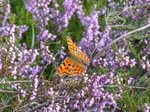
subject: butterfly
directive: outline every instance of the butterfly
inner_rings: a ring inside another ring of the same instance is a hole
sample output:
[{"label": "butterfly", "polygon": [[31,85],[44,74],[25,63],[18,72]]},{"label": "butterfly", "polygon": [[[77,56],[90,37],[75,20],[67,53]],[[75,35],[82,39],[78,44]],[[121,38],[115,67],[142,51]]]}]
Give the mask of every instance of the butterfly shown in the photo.
[{"label": "butterfly", "polygon": [[70,76],[74,76],[78,75],[82,76],[82,73],[88,68],[84,65],[88,65],[90,62],[89,58],[86,55],[86,54],[81,51],[79,47],[75,45],[71,39],[72,38],[66,37],[67,42],[69,51],[71,51],[68,54],[69,56],[65,58],[65,59],[62,63],[58,68],[56,72],[58,74],[61,76],[65,75]]}]

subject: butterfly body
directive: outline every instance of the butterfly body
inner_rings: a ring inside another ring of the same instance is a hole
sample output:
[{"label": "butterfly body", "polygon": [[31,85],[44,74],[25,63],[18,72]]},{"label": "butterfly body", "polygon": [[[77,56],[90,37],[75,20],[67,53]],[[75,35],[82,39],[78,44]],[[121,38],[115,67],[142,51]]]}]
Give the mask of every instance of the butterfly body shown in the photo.
[{"label": "butterfly body", "polygon": [[90,61],[89,60],[87,56],[80,50],[78,46],[75,45],[72,40],[68,37],[67,38],[68,48],[70,52],[68,54],[69,56],[65,59],[57,70],[57,74],[59,74],[61,76],[66,75],[70,76],[81,75],[82,77],[82,73],[86,70],[86,68],[85,64],[89,64]]}]

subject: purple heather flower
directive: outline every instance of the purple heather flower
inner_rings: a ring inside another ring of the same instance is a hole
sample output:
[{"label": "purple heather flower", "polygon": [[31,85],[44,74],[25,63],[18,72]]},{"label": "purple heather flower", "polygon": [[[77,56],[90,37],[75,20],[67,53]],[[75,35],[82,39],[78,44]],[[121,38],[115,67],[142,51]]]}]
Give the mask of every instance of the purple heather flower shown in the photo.
[{"label": "purple heather flower", "polygon": [[[43,41],[47,41],[49,39],[52,41],[54,41],[56,37],[56,35],[53,35],[50,33],[49,32],[46,28],[47,25],[48,27],[49,23],[48,23],[50,19],[53,19],[58,18],[59,14],[59,11],[53,8],[49,8],[49,6],[51,3],[52,2],[54,3],[54,7],[57,8],[59,6],[56,2],[55,4],[56,1],[46,0],[46,1],[44,0],[40,1],[40,4],[39,1],[34,0],[30,1],[32,0],[28,0],[24,2],[25,4],[26,11],[27,9],[32,15],[35,21],[37,21],[37,25],[36,26],[40,29],[40,33],[41,34],[37,35],[37,38],[40,42],[41,40]],[[59,27],[61,25],[60,23]],[[54,21],[53,23],[55,23]]]},{"label": "purple heather flower", "polygon": [[28,30],[28,27],[25,25],[21,26],[20,26],[17,28],[21,30],[20,31],[18,37],[18,38],[22,38],[22,34]]},{"label": "purple heather flower", "polygon": [[135,59],[131,59],[130,62],[130,67],[131,67],[135,66],[136,62]]},{"label": "purple heather flower", "polygon": [[99,50],[103,47],[107,45],[111,40],[107,37],[109,37],[109,35],[111,28],[110,26],[107,26],[103,34],[103,36],[99,43],[98,44],[98,50]]},{"label": "purple heather flower", "polygon": [[54,93],[53,88],[49,88],[49,91],[47,92],[48,94],[47,95],[53,96],[55,92]]},{"label": "purple heather flower", "polygon": [[129,86],[133,80],[132,76],[131,78],[130,76],[127,82]]},{"label": "purple heather flower", "polygon": [[35,99],[36,97],[35,96],[31,96],[30,99],[31,101]]},{"label": "purple heather flower", "polygon": [[111,2],[113,0],[108,0],[106,1]]},{"label": "purple heather flower", "polygon": [[114,74],[114,72],[110,72],[110,78],[113,78]]},{"label": "purple heather flower", "polygon": [[39,71],[40,73],[41,67],[38,65],[37,65],[33,67],[31,73],[34,77],[35,76],[38,75]]},{"label": "purple heather flower", "polygon": [[53,62],[55,59],[53,56],[53,55],[49,50],[47,45],[46,47],[42,41],[41,43],[41,47],[40,45],[42,53],[41,55],[42,59],[42,63],[46,62],[50,64],[52,60]]},{"label": "purple heather flower", "polygon": [[146,69],[146,65],[142,60],[141,63],[142,69]]},{"label": "purple heather flower", "polygon": [[52,35],[50,39],[52,41],[53,41],[58,37],[56,35]]},{"label": "purple heather flower", "polygon": [[37,35],[37,39],[40,41],[46,41],[52,37],[52,36],[51,32],[50,34],[48,30],[43,30],[45,31],[41,31],[39,35]]},{"label": "purple heather flower", "polygon": [[138,1],[134,1],[134,4],[139,4],[139,2]]},{"label": "purple heather flower", "polygon": [[125,65],[128,65],[130,60],[129,61],[129,56],[125,56],[127,57],[124,57],[125,63]]},{"label": "purple heather flower", "polygon": [[97,60],[95,58],[92,63],[93,66],[98,66],[99,65]]},{"label": "purple heather flower", "polygon": [[78,0],[65,0],[62,5],[63,5],[65,10],[62,14],[58,15],[56,19],[56,23],[58,26],[57,32],[58,31],[59,31],[63,28],[67,27],[69,23],[70,22],[68,22],[70,18],[71,20],[71,18],[75,12],[78,7],[78,4],[81,2]]},{"label": "purple heather flower", "polygon": [[49,0],[45,1],[43,0],[39,5],[38,1],[34,0],[30,1],[32,0],[27,0],[29,1],[25,1],[25,7],[29,12],[33,14],[33,16],[34,20],[38,22],[37,27],[38,25],[38,28],[42,29],[40,30],[44,29],[44,27],[48,25],[48,22],[50,18],[47,17],[47,15],[48,15],[50,11],[48,7],[48,5],[52,2]]},{"label": "purple heather flower", "polygon": [[146,72],[147,76],[150,76],[150,70],[148,70],[147,74]]},{"label": "purple heather flower", "polygon": [[140,111],[141,109],[141,107],[138,107],[137,110]]},{"label": "purple heather flower", "polygon": [[39,82],[37,78],[39,76],[36,75],[33,81],[34,89],[37,89],[38,85],[38,81]]},{"label": "purple heather flower", "polygon": [[110,7],[114,7],[115,6],[115,2],[112,2],[107,5]]},{"label": "purple heather flower", "polygon": [[150,0],[146,0],[146,2],[150,2]]},{"label": "purple heather flower", "polygon": [[150,110],[150,106],[146,103],[144,103],[143,108],[144,112],[149,112]]},{"label": "purple heather flower", "polygon": [[148,24],[150,24],[150,16],[149,14],[147,21]]},{"label": "purple heather flower", "polygon": [[107,11],[107,7],[105,7],[100,11],[100,15],[104,15]]},{"label": "purple heather flower", "polygon": [[64,57],[68,54],[62,50],[64,50],[64,48],[61,48],[63,49],[58,51],[60,55],[60,58],[63,59],[64,59]]},{"label": "purple heather flower", "polygon": [[60,59],[64,59],[64,55],[60,55]]},{"label": "purple heather flower", "polygon": [[80,45],[82,48],[83,52],[85,52],[89,55],[91,55],[92,52],[90,52],[94,49],[94,45],[93,39],[95,39],[94,41],[99,40],[98,36],[99,37],[101,33],[99,30],[100,26],[97,24],[99,23],[98,20],[98,14],[101,12],[97,11],[93,11],[90,15],[91,16],[85,17],[85,13],[84,15],[82,7],[81,5],[80,8],[77,9],[77,15],[80,20],[80,21],[82,25],[83,26],[85,27],[85,31],[82,33],[85,38],[84,38],[80,41]]},{"label": "purple heather flower", "polygon": [[[11,72],[12,76],[16,75],[17,73],[17,67],[13,67],[12,71]],[[15,79],[16,79],[16,78],[15,77]]]},{"label": "purple heather flower", "polygon": [[146,60],[146,56],[144,56],[143,55],[142,60]]},{"label": "purple heather flower", "polygon": [[[7,1],[1,1],[2,3],[0,4],[4,5],[2,4],[6,4],[6,6],[0,6],[4,8],[5,9],[1,9],[0,12],[4,13],[3,14],[1,18],[0,16],[0,18],[2,22],[2,26],[5,26],[6,24],[6,22],[8,18],[8,16],[10,12],[10,8],[11,8],[9,3],[9,0],[5,0]],[[8,2],[7,4],[4,2]]]},{"label": "purple heather flower", "polygon": [[124,66],[126,64],[124,62],[120,62],[120,67]]}]

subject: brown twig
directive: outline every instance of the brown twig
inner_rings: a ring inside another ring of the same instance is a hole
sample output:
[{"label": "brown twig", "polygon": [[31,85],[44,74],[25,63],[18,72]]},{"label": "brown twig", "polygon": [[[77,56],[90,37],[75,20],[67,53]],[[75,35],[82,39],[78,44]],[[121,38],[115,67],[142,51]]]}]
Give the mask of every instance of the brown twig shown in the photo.
[{"label": "brown twig", "polygon": [[[12,81],[0,82],[0,84],[6,84],[19,83],[26,83],[31,82],[32,83],[34,81],[24,80],[22,81]],[[43,80],[45,81],[38,81],[41,82],[46,82],[44,83],[49,82],[51,82],[47,80]]]},{"label": "brown twig", "polygon": [[37,106],[28,111],[29,112],[34,112],[34,111],[43,107],[47,107],[50,103],[51,102],[46,102],[42,104],[40,104]]},{"label": "brown twig", "polygon": [[0,90],[0,93],[12,93],[10,94],[14,93],[18,93],[14,91],[12,91]]}]

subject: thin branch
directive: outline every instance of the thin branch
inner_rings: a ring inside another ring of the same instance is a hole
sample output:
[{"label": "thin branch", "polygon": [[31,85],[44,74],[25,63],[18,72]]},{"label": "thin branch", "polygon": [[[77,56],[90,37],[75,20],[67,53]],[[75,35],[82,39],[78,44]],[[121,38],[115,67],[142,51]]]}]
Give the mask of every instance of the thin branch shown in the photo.
[{"label": "thin branch", "polygon": [[109,44],[101,50],[99,51],[101,52],[99,52],[95,55],[93,59],[98,59],[101,55],[103,52],[104,52],[110,47],[118,42],[118,41],[123,39],[130,35],[135,33],[141,31],[150,27],[150,24],[148,24],[142,27],[127,33],[128,34],[125,34],[116,39]]},{"label": "thin branch", "polygon": [[14,91],[10,91],[0,90],[0,93],[18,93]]},{"label": "thin branch", "polygon": [[[30,80],[26,81],[28,80],[25,80],[21,81],[12,81],[0,82],[0,84],[6,84],[19,83],[26,83],[31,82],[32,83],[34,81],[28,81]],[[46,82],[44,83],[49,82],[51,81],[49,81],[46,80],[42,81],[38,81],[41,82]]]},{"label": "thin branch", "polygon": [[23,80],[25,81],[10,81],[0,82],[0,84],[6,84],[19,83],[24,83],[28,82],[32,82],[34,81],[29,81]]},{"label": "thin branch", "polygon": [[133,29],[134,29],[136,28],[131,25],[111,25],[110,24],[111,28],[119,27],[123,27]]},{"label": "thin branch", "polygon": [[43,107],[47,107],[50,103],[51,102],[46,102],[42,104],[40,104],[37,106],[28,111],[29,112],[33,112],[38,109]]},{"label": "thin branch", "polygon": [[1,110],[5,109],[6,108],[13,106],[11,105],[4,105],[6,106],[2,106],[0,109]]},{"label": "thin branch", "polygon": [[[122,11],[114,11],[114,12],[108,13],[107,17],[106,17],[106,25],[109,21],[114,21],[115,18],[118,18],[122,13],[127,12],[129,13],[129,10],[134,9],[145,7],[148,6],[149,7],[150,4],[139,4],[139,5],[135,5],[135,6],[128,6],[128,4],[124,8]],[[111,16],[116,15],[114,17]],[[109,20],[110,17],[111,19]],[[131,15],[131,14],[130,14]],[[112,17],[112,18],[111,17]]]},{"label": "thin branch", "polygon": [[129,6],[124,7],[124,9],[113,18],[117,17],[122,14],[122,13],[132,9],[137,9],[138,7],[142,8],[141,7],[149,6],[150,4],[143,4],[141,5],[142,4],[138,5],[127,7]]},{"label": "thin branch", "polygon": [[45,66],[44,67],[40,73],[40,75],[38,77],[39,80],[42,76],[45,70],[49,64],[45,64],[47,65]]},{"label": "thin branch", "polygon": [[[128,88],[133,89],[131,88],[140,89],[147,89],[145,87],[141,87],[131,86],[125,86]],[[111,87],[114,88],[119,87],[121,86],[115,85],[105,85],[102,87]]]}]

